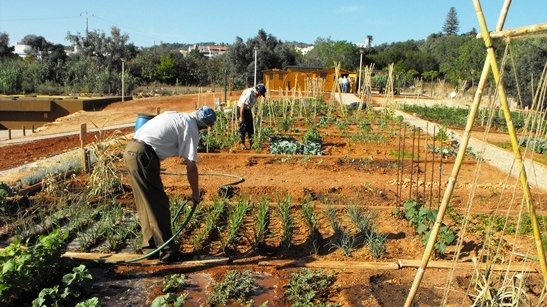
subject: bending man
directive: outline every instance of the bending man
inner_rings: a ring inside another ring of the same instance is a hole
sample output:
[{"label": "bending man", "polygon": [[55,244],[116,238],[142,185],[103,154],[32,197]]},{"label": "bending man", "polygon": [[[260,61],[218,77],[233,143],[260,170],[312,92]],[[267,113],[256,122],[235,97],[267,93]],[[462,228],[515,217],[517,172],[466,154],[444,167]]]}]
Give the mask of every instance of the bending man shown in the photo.
[{"label": "bending man", "polygon": [[[169,205],[169,199],[164,189],[160,174],[160,161],[168,157],[179,156],[186,162],[187,180],[191,188],[193,201],[198,204],[201,200],[198,181],[197,152],[199,140],[199,130],[213,126],[216,120],[216,113],[212,108],[205,106],[189,114],[172,111],[165,112],[152,118],[136,131],[133,140],[129,142],[124,153],[124,161],[129,173],[142,234],[142,251],[146,254],[158,248],[172,237],[171,220]],[[178,244],[173,241],[162,249],[159,255],[161,261],[166,263],[183,260]]]}]

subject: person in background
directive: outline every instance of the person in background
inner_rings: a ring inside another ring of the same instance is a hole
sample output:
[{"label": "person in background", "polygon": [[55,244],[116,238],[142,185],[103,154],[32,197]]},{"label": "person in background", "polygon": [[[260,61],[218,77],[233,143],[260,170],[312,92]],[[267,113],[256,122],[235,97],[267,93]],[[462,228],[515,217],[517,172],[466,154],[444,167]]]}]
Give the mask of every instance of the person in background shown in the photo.
[{"label": "person in background", "polygon": [[344,93],[348,93],[349,91],[349,79],[345,76],[343,76],[342,81],[342,90],[343,88],[342,92]]},{"label": "person in background", "polygon": [[239,122],[240,146],[243,149],[248,149],[245,145],[245,139],[247,135],[249,139],[250,149],[252,146],[252,139],[254,132],[254,127],[252,111],[253,106],[256,104],[258,98],[265,95],[266,89],[264,85],[259,84],[254,88],[248,88],[243,91],[239,99],[237,106],[237,118]]},{"label": "person in background", "polygon": [[[168,111],[160,114],[151,119],[136,131],[133,138],[128,144],[124,152],[124,162],[128,170],[142,234],[142,252],[147,254],[161,246],[173,236],[169,203],[169,199],[164,189],[160,173],[160,162],[166,158],[177,156],[181,157],[186,165],[186,176],[192,192],[191,197],[193,202],[197,204],[202,200],[199,189],[197,161],[197,151],[199,140],[199,130],[212,127],[217,119],[215,111],[211,107],[204,106],[193,112],[189,113],[181,113],[174,111]],[[177,243],[174,240],[159,252],[160,261],[166,263],[181,261],[183,256]]]}]

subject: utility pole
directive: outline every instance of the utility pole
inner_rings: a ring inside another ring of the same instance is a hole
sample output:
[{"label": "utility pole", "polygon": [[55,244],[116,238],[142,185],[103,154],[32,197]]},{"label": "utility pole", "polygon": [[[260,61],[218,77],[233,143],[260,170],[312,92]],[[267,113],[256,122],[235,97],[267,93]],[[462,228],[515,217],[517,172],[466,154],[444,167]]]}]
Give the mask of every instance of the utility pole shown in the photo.
[{"label": "utility pole", "polygon": [[86,11],[87,12],[83,12],[79,15],[82,17],[85,17],[86,21],[86,39],[88,36],[88,21],[89,17],[93,17],[93,14]]},{"label": "utility pole", "polygon": [[359,96],[361,92],[362,76],[361,72],[362,70],[362,63],[364,50],[362,47],[360,50],[360,56],[359,73],[358,89],[357,92]]},{"label": "utility pole", "polygon": [[254,86],[256,89],[257,83],[257,49],[258,49],[255,45],[254,50]]},{"label": "utility pole", "polygon": [[124,102],[125,90],[124,83],[124,74],[125,74],[124,70],[125,59],[123,58],[121,58],[122,66],[122,72],[121,79],[122,83],[121,87],[122,95],[122,102]]}]

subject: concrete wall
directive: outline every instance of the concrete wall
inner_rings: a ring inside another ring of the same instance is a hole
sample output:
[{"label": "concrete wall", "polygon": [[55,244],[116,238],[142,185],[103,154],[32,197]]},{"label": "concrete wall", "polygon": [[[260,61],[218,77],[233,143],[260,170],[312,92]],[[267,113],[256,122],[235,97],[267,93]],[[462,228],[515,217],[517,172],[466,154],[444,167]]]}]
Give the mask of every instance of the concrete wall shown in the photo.
[{"label": "concrete wall", "polygon": [[[92,98],[70,97],[26,97],[9,96],[7,97],[0,97],[0,129],[22,129],[22,127],[29,129],[32,127],[37,128],[54,121],[58,118],[68,115],[81,110],[90,111],[99,111],[107,105],[113,102],[121,101],[121,97],[108,97]],[[124,97],[126,101],[133,99],[130,97]]]}]

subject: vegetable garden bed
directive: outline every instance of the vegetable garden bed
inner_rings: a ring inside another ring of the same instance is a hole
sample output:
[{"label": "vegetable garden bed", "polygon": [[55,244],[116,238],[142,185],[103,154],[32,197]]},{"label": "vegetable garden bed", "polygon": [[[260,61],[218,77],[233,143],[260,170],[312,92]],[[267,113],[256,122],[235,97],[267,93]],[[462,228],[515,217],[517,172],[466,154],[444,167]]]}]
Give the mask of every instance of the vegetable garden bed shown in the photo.
[{"label": "vegetable garden bed", "polygon": [[[409,200],[417,200],[433,214],[440,201],[454,161],[453,153],[432,150],[450,147],[450,139],[442,135],[428,136],[407,126],[388,112],[351,111],[341,114],[339,107],[324,103],[322,114],[309,113],[282,127],[283,112],[274,117],[263,115],[260,128],[265,138],[252,150],[241,151],[225,140],[231,139],[231,118],[219,124],[206,140],[211,152],[199,154],[200,183],[204,193],[204,200],[188,226],[178,239],[184,252],[202,256],[232,257],[232,264],[209,268],[181,268],[176,265],[149,267],[127,264],[113,266],[86,264],[94,279],[82,299],[97,297],[102,306],[159,304],[163,297],[173,302],[186,294],[184,306],[217,305],[242,306],[291,306],[297,297],[314,297],[302,305],[323,303],[332,306],[400,306],[405,299],[416,271],[414,266],[399,266],[399,259],[405,263],[420,260],[424,249],[423,240],[432,221],[420,220],[412,224],[408,219]],[[138,230],[131,191],[119,155],[127,139],[123,137],[105,151],[109,158],[101,176],[103,185],[98,188],[94,180],[97,174],[78,174],[63,181],[52,181],[35,196],[11,196],[5,198],[1,240],[6,243],[16,237],[32,246],[38,237],[58,228],[69,234],[62,248],[76,252],[105,253],[134,252],[138,247]],[[462,230],[466,215],[468,230],[460,247],[453,241],[437,252],[432,260],[446,264],[446,268],[428,268],[416,301],[420,306],[440,306],[447,283],[451,281],[448,303],[469,305],[478,291],[469,287],[477,277],[471,260],[501,265],[511,258],[513,265],[536,268],[538,263],[511,253],[514,247],[526,254],[534,251],[527,221],[517,213],[507,215],[500,209],[512,209],[512,200],[521,197],[502,173],[484,164],[476,174],[477,160],[470,155],[463,166],[451,204],[452,209],[445,222],[457,239]],[[323,154],[319,155],[271,154],[268,136],[290,136],[300,141],[314,128],[321,138]],[[178,159],[170,158],[162,162],[164,185],[171,197],[174,213],[189,193],[184,174],[185,168]],[[527,292],[533,302],[537,302],[542,284],[540,274],[527,273]],[[482,247],[494,242],[500,245],[496,260],[482,253]],[[465,215],[471,193],[476,207],[489,211]],[[231,186],[230,198],[220,198],[220,186]],[[505,234],[507,226],[519,230],[515,240]],[[313,281],[322,281],[324,287],[304,288]],[[244,298],[229,292],[237,285]],[[68,268],[81,264],[73,260],[62,264]],[[460,266],[451,266],[457,255]],[[237,178],[244,178],[243,182],[231,185]],[[173,220],[173,229],[181,223]]]}]

